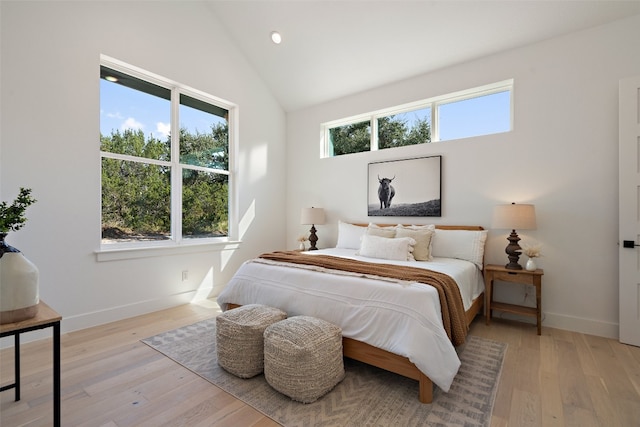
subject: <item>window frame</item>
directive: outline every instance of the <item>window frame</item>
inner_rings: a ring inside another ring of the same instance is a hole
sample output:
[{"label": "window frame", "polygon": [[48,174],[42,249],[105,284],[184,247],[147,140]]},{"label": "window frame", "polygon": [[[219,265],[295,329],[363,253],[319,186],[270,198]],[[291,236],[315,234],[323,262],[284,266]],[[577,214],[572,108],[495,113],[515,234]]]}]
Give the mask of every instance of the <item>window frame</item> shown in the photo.
[{"label": "window frame", "polygon": [[[100,55],[100,67],[106,67],[135,78],[170,90],[171,96],[170,103],[171,131],[171,161],[135,157],[121,154],[99,151],[100,165],[100,195],[102,191],[102,159],[107,158],[166,166],[171,169],[171,238],[166,240],[102,243],[102,234],[98,232],[99,248],[96,252],[100,261],[141,257],[172,253],[178,248],[190,247],[194,249],[207,245],[212,249],[224,249],[236,247],[239,241],[238,193],[236,183],[237,158],[239,110],[237,105],[220,98],[107,56]],[[180,163],[180,132],[174,132],[175,124],[179,127],[180,94],[218,107],[228,111],[227,123],[228,127],[228,170],[224,170]],[[219,237],[186,238],[182,236],[182,173],[185,169],[224,174],[228,176],[228,225],[227,236]],[[100,200],[98,213],[100,229],[102,225],[102,204]]]},{"label": "window frame", "polygon": [[441,140],[440,135],[438,109],[440,105],[472,99],[508,91],[510,95],[509,115],[510,117],[508,131],[477,135],[458,139],[464,139],[513,131],[514,115],[514,103],[513,99],[514,87],[514,79],[509,79],[477,87],[395,106],[327,122],[321,124],[320,158],[327,158],[340,157],[331,154],[332,150],[329,134],[330,130],[334,128],[366,121],[370,122],[371,133],[370,150],[344,154],[345,155],[369,152],[379,151],[378,130],[378,118],[429,108],[431,112],[431,143],[437,142],[452,141],[457,139]]}]

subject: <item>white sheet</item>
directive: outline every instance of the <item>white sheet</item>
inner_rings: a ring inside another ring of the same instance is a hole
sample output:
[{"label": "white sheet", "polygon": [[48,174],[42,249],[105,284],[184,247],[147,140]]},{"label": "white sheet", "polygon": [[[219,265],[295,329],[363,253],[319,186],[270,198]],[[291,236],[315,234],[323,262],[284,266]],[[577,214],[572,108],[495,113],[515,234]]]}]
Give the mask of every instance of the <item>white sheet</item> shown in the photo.
[{"label": "white sheet", "polygon": [[[448,391],[460,365],[458,356],[443,327],[437,291],[433,287],[415,282],[398,282],[388,279],[346,274],[337,274],[303,266],[284,265],[264,260],[250,260],[241,266],[216,300],[224,310],[229,302],[242,305],[257,303],[280,308],[290,315],[308,315],[318,317],[340,326],[345,337],[349,337],[406,357],[444,391]],[[325,254],[373,262],[382,262],[397,265],[421,266],[450,275],[459,285],[466,309],[483,290],[484,284],[480,270],[473,263],[455,259],[437,258],[429,262],[389,261],[355,256],[356,250],[335,248],[309,252],[308,255]]]}]

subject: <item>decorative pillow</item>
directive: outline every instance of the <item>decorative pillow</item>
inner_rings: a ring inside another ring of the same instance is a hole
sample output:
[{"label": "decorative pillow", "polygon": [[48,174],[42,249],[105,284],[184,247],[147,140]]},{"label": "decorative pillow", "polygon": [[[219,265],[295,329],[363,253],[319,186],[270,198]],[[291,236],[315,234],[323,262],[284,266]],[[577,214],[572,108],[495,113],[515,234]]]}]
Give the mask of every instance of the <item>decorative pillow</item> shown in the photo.
[{"label": "decorative pillow", "polygon": [[432,239],[432,256],[437,257],[444,257],[462,259],[475,263],[481,270],[483,267],[483,259],[485,243],[488,232],[487,230],[476,231],[468,230],[448,230],[436,229],[435,234]]},{"label": "decorative pillow", "polygon": [[392,238],[396,236],[396,231],[394,227],[388,226],[390,227],[381,227],[375,224],[370,223],[367,228],[367,234],[382,237]]},{"label": "decorative pillow", "polygon": [[424,229],[431,230],[435,230],[436,228],[435,224],[423,225],[407,225],[399,224],[395,227],[398,228],[404,228],[417,230]]},{"label": "decorative pillow", "polygon": [[413,238],[416,242],[414,248],[413,255],[416,261],[432,261],[433,258],[431,254],[431,245],[432,237],[434,234],[434,230],[423,228],[415,229],[400,227],[396,228],[396,238],[409,237]]},{"label": "decorative pillow", "polygon": [[415,240],[409,237],[399,238],[388,238],[365,234],[362,238],[362,242],[359,250],[356,254],[366,257],[393,260],[407,261],[413,260],[411,253],[415,244]]},{"label": "decorative pillow", "polygon": [[399,224],[395,227],[398,228],[404,228],[414,230],[430,230],[434,232],[434,234],[431,239],[429,245],[429,254],[430,260],[432,260],[433,250],[433,242],[435,235],[435,231],[436,227],[435,224],[421,225],[407,225]]},{"label": "decorative pillow", "polygon": [[339,220],[338,229],[338,238],[336,246],[337,248],[354,249],[359,249],[361,244],[361,240],[362,236],[366,233],[367,227],[362,226],[358,226],[340,221]]}]

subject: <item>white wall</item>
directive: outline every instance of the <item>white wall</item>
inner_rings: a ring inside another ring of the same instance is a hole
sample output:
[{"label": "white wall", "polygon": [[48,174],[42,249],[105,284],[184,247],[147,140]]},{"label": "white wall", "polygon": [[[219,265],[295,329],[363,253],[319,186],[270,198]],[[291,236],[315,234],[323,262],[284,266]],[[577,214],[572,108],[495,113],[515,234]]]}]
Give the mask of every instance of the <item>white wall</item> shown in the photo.
[{"label": "white wall", "polygon": [[[411,222],[410,218],[367,217],[366,202],[367,163],[375,161],[434,155],[443,155],[443,211],[441,219],[421,219],[420,223],[477,224],[490,228],[494,204],[515,202],[536,204],[538,230],[519,233],[524,242],[536,240],[543,244],[543,255],[538,264],[546,270],[543,279],[543,299],[544,325],[617,338],[618,308],[618,260],[617,256],[618,214],[618,82],[620,78],[640,74],[640,15],[622,21],[456,66],[289,114],[287,118],[287,246],[293,249],[297,236],[308,230],[299,224],[300,208],[310,206],[324,207],[328,212],[327,225],[318,226],[319,247],[332,246],[337,240],[337,220],[364,222]],[[319,123],[503,80],[515,78],[514,100],[515,106],[514,132],[503,134],[324,159],[319,159]],[[506,232],[490,231],[486,260],[490,263],[506,264]],[[523,303],[524,289],[517,287],[497,289],[498,298]],[[527,304],[535,302],[529,295]]]},{"label": "white wall", "polygon": [[[539,230],[520,233],[524,241],[537,239],[542,245],[544,325],[616,337],[618,316],[617,229],[617,91],[619,78],[640,74],[640,16],[435,72],[286,115],[205,6],[196,2],[0,2],[0,200],[14,199],[20,186],[31,187],[38,202],[28,210],[29,221],[23,230],[9,235],[9,243],[21,249],[41,270],[41,297],[64,316],[63,330],[69,331],[171,305],[193,298],[198,290],[216,293],[245,259],[267,250],[296,247],[295,237],[309,230],[298,224],[301,206],[321,206],[328,210],[328,225],[317,226],[321,247],[335,244],[338,219],[366,222],[366,171],[368,162],[431,155],[443,155],[443,216],[431,222],[447,224],[479,224],[489,228],[494,204],[514,201],[536,203]],[[162,256],[124,261],[96,262],[95,252],[99,245],[99,57],[102,53],[215,95],[240,105],[239,201],[243,242],[238,249]],[[319,160],[319,126],[322,122],[506,79],[515,78],[515,130],[505,134]],[[504,263],[505,232],[490,232],[487,262]],[[521,289],[497,290],[508,300],[522,299]],[[189,269],[189,281],[181,282],[181,271]],[[407,222],[408,218],[390,218],[392,222]],[[269,190],[286,186],[286,193]]]},{"label": "white wall", "polygon": [[[8,237],[7,242],[18,248],[40,268],[40,297],[64,316],[63,331],[69,331],[177,304],[219,290],[245,259],[283,246],[285,230],[282,212],[285,199],[283,191],[268,191],[285,186],[285,114],[263,83],[228,37],[217,20],[202,2],[1,2],[1,101],[0,195],[2,200],[13,200],[20,186],[32,188],[38,202],[27,210],[28,222],[24,228]],[[99,64],[100,54],[104,54],[225,99],[238,105],[240,113],[239,169],[237,173],[242,242],[236,250],[216,250],[189,252],[123,261],[97,262],[95,253],[100,242]],[[189,270],[189,280],[182,282],[182,270]]]}]

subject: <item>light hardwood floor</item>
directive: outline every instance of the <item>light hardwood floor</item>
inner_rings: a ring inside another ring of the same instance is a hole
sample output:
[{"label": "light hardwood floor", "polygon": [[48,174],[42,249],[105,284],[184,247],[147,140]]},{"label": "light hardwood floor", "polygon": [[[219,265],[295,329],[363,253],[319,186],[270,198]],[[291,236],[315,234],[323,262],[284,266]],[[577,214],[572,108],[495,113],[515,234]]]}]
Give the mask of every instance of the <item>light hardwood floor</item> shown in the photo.
[{"label": "light hardwood floor", "polygon": [[[68,334],[62,335],[62,426],[214,426],[274,426],[278,424],[140,342],[144,338],[216,315],[219,311],[213,302],[200,305],[191,304]],[[508,347],[492,418],[492,426],[640,426],[640,348],[624,345],[614,340],[543,327],[543,336],[537,336],[535,326],[494,319],[488,328],[479,316],[472,324],[471,334],[508,343]],[[1,392],[0,426],[50,426],[52,412],[51,339],[22,345],[22,400],[13,402],[13,390]],[[3,385],[12,381],[13,372],[13,350],[5,349],[0,352],[0,380]]]}]

